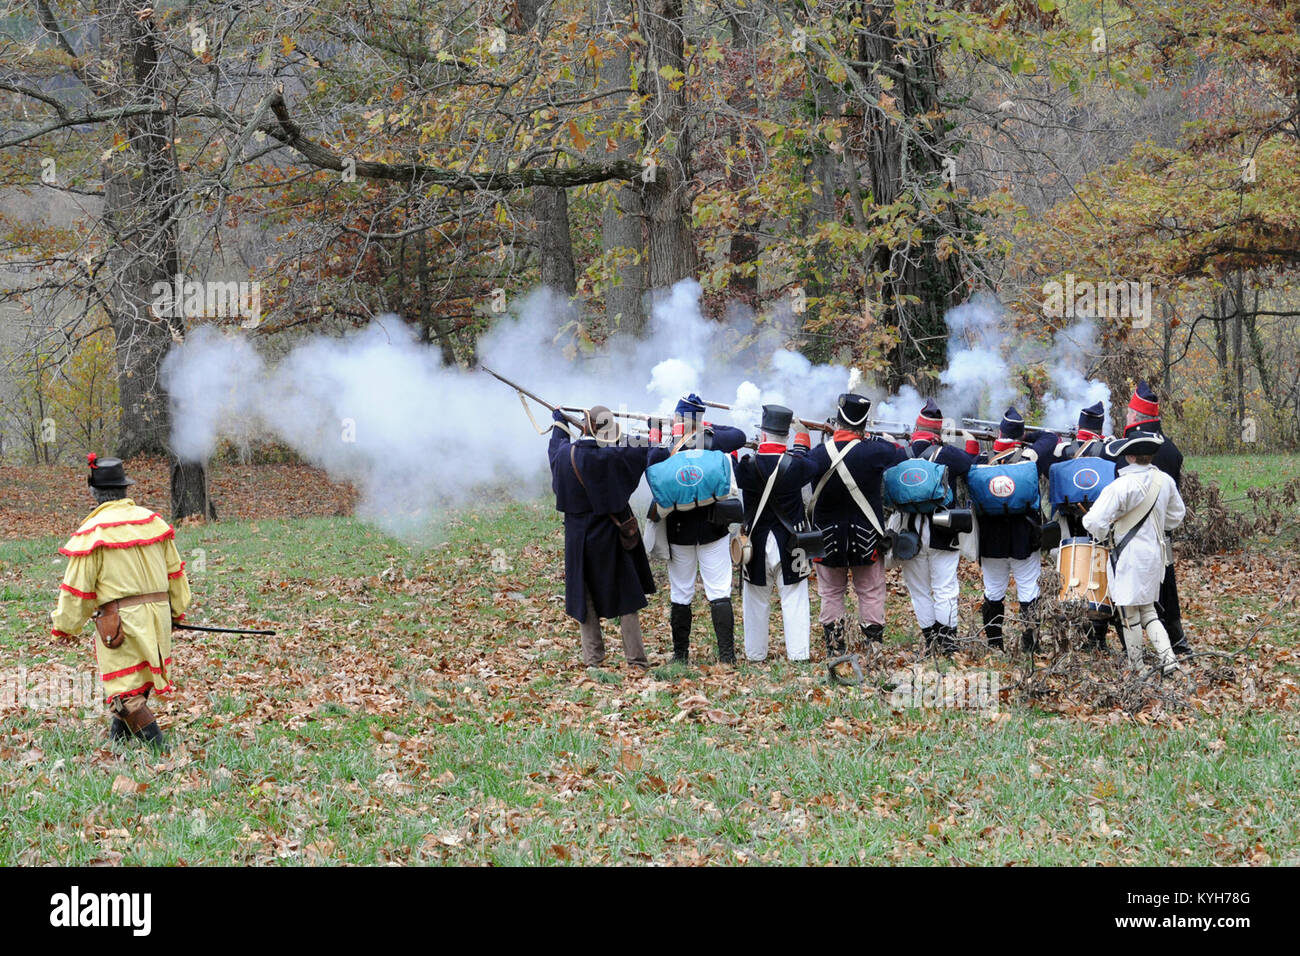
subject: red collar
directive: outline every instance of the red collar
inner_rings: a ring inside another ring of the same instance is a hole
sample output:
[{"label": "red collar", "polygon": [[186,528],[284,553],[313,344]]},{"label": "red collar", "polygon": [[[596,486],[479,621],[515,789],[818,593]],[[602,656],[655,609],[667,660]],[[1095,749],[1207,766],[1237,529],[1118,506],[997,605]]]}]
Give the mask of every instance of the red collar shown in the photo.
[{"label": "red collar", "polygon": [[835,442],[848,442],[856,439],[860,440],[864,437],[856,432],[843,429],[839,429],[833,432],[831,440]]},{"label": "red collar", "polygon": [[938,436],[932,432],[924,430],[917,430],[912,433],[911,439],[913,442],[920,441],[926,441],[933,444],[937,444],[941,442]]},{"label": "red collar", "polygon": [[774,442],[763,442],[758,445],[757,450],[757,454],[783,454],[788,450],[785,444]]},{"label": "red collar", "polygon": [[1021,446],[1023,443],[1019,441],[1010,439],[999,438],[993,441],[993,450],[996,452],[1004,452]]},{"label": "red collar", "polygon": [[1103,439],[1103,436],[1086,429],[1080,428],[1077,432],[1076,438],[1080,441],[1086,441],[1095,440],[1099,441]]}]

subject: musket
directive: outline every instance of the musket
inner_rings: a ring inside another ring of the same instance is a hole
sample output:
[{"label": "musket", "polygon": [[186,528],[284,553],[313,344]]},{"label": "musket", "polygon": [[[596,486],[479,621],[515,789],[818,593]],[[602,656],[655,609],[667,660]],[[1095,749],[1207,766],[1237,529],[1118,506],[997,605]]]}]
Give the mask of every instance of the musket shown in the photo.
[{"label": "musket", "polygon": [[[668,416],[652,416],[648,414],[615,410],[611,410],[611,414],[617,417],[644,422],[649,422],[668,418]],[[580,413],[585,413],[587,409],[577,406],[569,406],[565,405],[559,407],[561,411]]]},{"label": "musket", "polygon": [[[490,368],[480,363],[479,368],[496,378],[503,383],[512,388],[519,394],[527,397],[553,412],[560,410],[555,406]],[[571,417],[564,413],[565,420],[576,427],[583,428],[584,423]]]},{"label": "musket", "polygon": [[215,633],[226,633],[260,635],[272,636],[276,634],[275,630],[263,629],[231,628],[212,626],[206,626],[174,622],[172,626],[173,630],[188,630]]},{"label": "musket", "polygon": [[[833,426],[827,422],[819,422],[805,419],[795,416],[794,420],[807,429],[819,431],[829,434],[835,430]],[[701,403],[708,407],[724,410],[732,410],[732,406],[723,403],[704,401]]]}]

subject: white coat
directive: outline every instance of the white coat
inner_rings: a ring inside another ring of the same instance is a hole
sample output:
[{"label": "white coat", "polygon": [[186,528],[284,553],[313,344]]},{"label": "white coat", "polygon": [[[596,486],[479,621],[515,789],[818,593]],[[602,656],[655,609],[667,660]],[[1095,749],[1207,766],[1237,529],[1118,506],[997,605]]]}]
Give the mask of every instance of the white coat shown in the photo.
[{"label": "white coat", "polygon": [[1104,489],[1082,519],[1085,529],[1098,541],[1104,540],[1117,520],[1133,509],[1141,507],[1151,481],[1159,482],[1161,486],[1151,513],[1120,555],[1117,563],[1110,566],[1109,594],[1118,606],[1138,606],[1153,603],[1157,600],[1167,564],[1170,560],[1166,535],[1181,524],[1185,514],[1185,505],[1172,478],[1152,465],[1133,464],[1122,468],[1113,482]]}]

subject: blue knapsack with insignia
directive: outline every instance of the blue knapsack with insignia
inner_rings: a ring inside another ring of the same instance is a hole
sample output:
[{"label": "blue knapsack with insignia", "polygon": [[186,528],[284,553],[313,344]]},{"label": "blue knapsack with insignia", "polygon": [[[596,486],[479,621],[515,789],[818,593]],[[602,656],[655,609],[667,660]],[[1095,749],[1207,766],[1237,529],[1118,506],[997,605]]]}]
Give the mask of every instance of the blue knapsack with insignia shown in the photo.
[{"label": "blue knapsack with insignia", "polygon": [[1079,504],[1090,505],[1094,503],[1102,490],[1116,478],[1116,464],[1112,461],[1097,457],[1081,457],[1053,464],[1049,470],[1049,498],[1054,516],[1064,504]]},{"label": "blue knapsack with insignia", "polygon": [[972,505],[977,513],[991,515],[1023,515],[1038,512],[1040,505],[1039,472],[1035,461],[1022,461],[1012,464],[986,464],[972,466],[966,477]]},{"label": "blue knapsack with insignia", "polygon": [[950,484],[948,466],[938,463],[934,460],[942,446],[936,445],[926,451],[926,457],[912,458],[894,465],[884,472],[882,481],[883,499],[886,508],[913,514],[931,514],[938,510],[950,507],[954,502],[954,494]]},{"label": "blue knapsack with insignia", "polygon": [[736,489],[731,462],[728,454],[715,450],[693,449],[679,452],[645,470],[647,482],[661,514],[692,509],[699,506],[705,506],[736,494]]}]

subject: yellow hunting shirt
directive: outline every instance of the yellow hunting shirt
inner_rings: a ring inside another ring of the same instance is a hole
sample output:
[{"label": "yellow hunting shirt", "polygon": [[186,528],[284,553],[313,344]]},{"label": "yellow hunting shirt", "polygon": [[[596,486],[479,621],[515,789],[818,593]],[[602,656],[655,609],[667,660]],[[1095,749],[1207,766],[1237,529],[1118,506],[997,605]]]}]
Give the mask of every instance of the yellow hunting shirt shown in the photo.
[{"label": "yellow hunting shirt", "polygon": [[120,610],[124,640],[117,648],[108,649],[96,635],[94,643],[106,700],[156,691],[161,694],[171,691],[171,623],[181,618],[191,602],[191,590],[174,541],[174,529],[157,514],[134,504],[129,498],[100,504],[84,521],[59,552],[70,559],[60,588],[58,608],[52,613],[52,634],[70,638],[82,629],[98,606],[122,597],[166,591],[169,601],[125,607]]}]

